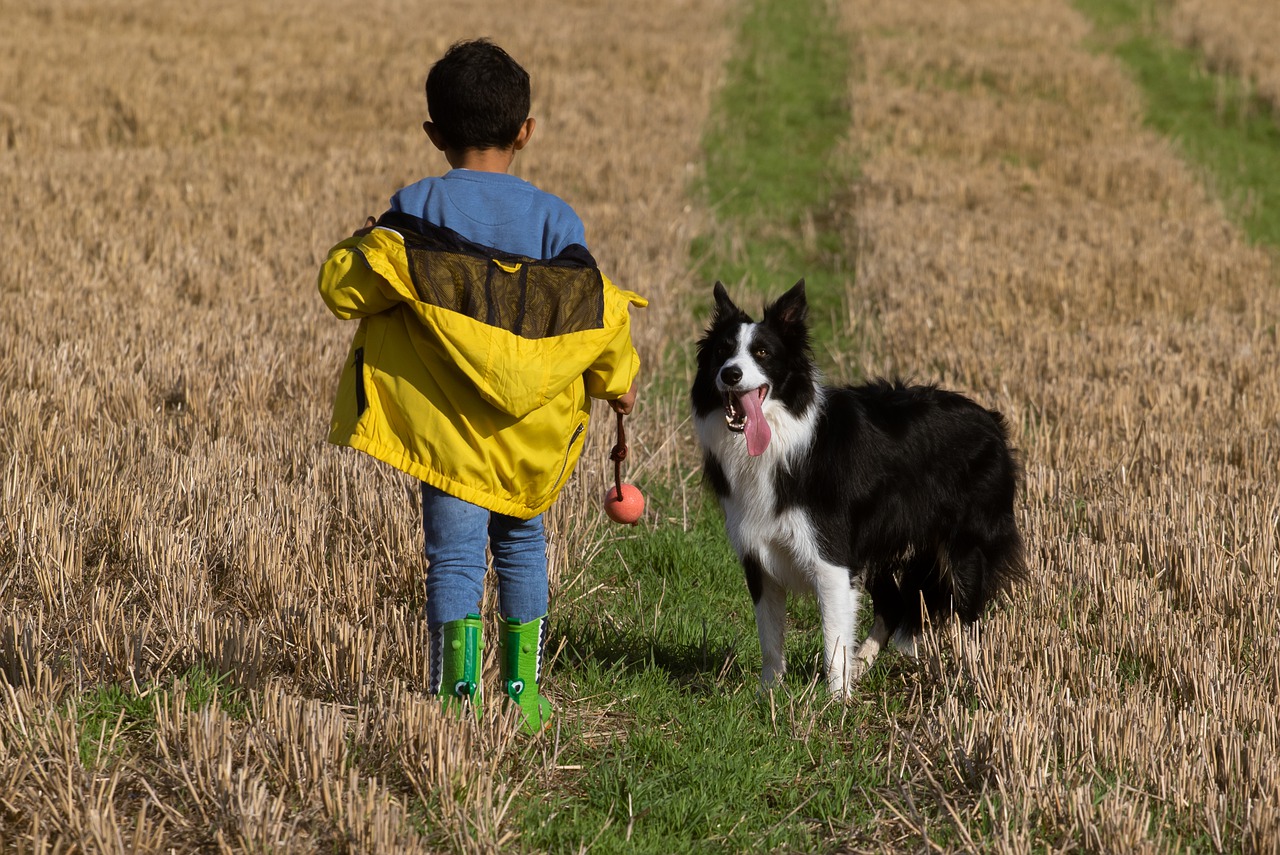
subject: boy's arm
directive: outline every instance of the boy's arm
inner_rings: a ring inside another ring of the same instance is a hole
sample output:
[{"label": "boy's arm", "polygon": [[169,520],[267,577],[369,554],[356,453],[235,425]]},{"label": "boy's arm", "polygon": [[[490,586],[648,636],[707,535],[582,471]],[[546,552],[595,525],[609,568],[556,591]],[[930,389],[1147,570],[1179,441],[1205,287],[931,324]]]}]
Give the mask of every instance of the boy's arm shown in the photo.
[{"label": "boy's arm", "polygon": [[585,388],[589,396],[608,401],[615,412],[629,413],[635,402],[637,391],[636,380],[639,370],[639,357],[633,345],[630,334],[630,324],[626,323],[619,328],[611,340],[584,373]]},{"label": "boy's arm", "polygon": [[630,308],[647,306],[648,300],[633,292],[618,289],[606,277],[604,281],[606,300],[605,324],[615,332],[584,373],[585,390],[589,396],[608,401],[615,412],[627,415],[634,406],[637,395],[636,379],[639,371],[640,359],[632,341]]},{"label": "boy's arm", "polygon": [[369,217],[363,228],[357,230],[352,236],[340,242],[331,249],[319,273],[318,288],[326,304],[334,315],[342,319],[360,318],[386,310],[399,301],[394,289],[390,287],[383,277],[372,271],[363,254],[356,248],[373,227],[373,218]]}]

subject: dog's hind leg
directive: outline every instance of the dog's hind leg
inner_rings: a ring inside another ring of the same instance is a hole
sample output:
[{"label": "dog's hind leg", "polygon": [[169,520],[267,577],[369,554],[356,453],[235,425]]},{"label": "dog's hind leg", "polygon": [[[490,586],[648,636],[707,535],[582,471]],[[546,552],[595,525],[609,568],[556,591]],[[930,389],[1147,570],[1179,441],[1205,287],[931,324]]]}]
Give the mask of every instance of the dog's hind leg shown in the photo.
[{"label": "dog's hind leg", "polygon": [[914,659],[918,657],[918,635],[900,627],[893,635],[889,643],[899,652],[905,656]]},{"label": "dog's hind leg", "polygon": [[856,658],[860,672],[864,672],[870,666],[889,640],[890,634],[889,627],[883,615],[876,613],[871,631],[868,636],[862,643],[857,651]]},{"label": "dog's hind leg", "polygon": [[[858,650],[858,658],[869,667],[878,654],[889,644],[900,650],[914,656],[914,642],[919,629],[920,593],[909,561],[902,573],[902,582],[910,592],[905,593],[892,567],[881,568],[869,576],[868,584],[872,602],[874,621],[870,633]],[[922,562],[916,561],[916,571]]]},{"label": "dog's hind leg", "polygon": [[786,593],[784,588],[768,574],[764,572],[759,560],[749,554],[742,559],[749,590],[753,600],[757,627],[762,657],[761,685],[765,688],[772,688],[780,683],[786,670],[784,647],[786,616]]},{"label": "dog's hind leg", "polygon": [[828,565],[818,568],[814,576],[824,639],[824,654],[829,689],[833,695],[851,698],[853,685],[865,669],[865,664],[856,657],[855,636],[860,590],[851,583],[850,574],[846,568]]}]

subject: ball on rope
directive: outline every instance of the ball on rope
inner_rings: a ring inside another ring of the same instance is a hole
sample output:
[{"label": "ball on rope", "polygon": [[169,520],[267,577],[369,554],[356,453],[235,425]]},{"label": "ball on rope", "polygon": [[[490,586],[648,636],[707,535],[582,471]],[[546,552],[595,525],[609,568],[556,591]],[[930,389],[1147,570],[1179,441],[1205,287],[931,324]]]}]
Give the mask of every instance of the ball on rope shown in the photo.
[{"label": "ball on rope", "polygon": [[643,495],[636,486],[624,482],[621,486],[621,494],[619,498],[617,485],[611,486],[605,495],[604,504],[606,514],[613,520],[620,523],[635,525],[643,513],[645,505],[645,500]]}]

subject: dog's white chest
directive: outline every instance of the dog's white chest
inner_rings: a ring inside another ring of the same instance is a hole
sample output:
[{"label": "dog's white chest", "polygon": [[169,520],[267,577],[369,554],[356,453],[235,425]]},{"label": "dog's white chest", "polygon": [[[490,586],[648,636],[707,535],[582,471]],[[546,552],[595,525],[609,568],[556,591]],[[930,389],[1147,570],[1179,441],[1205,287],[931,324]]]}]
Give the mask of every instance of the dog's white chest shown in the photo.
[{"label": "dog's white chest", "polygon": [[[739,557],[754,555],[759,559],[764,571],[785,587],[802,591],[812,590],[813,575],[822,561],[818,553],[814,528],[807,514],[797,507],[780,512],[775,487],[777,468],[782,462],[779,455],[771,450],[758,458],[749,457],[742,448],[740,437],[730,436],[712,449],[729,485],[729,495],[720,497],[729,539]],[[723,427],[712,425],[723,435]]]},{"label": "dog's white chest", "polygon": [[693,419],[699,442],[720,467],[728,487],[728,495],[720,497],[730,541],[740,558],[752,553],[759,558],[765,571],[783,586],[797,590],[811,590],[814,574],[822,563],[814,526],[803,510],[796,508],[780,511],[775,487],[779,473],[787,469],[792,456],[804,453],[811,443],[822,401],[821,396],[799,416],[769,397],[762,409],[772,428],[772,440],[759,456],[749,456],[744,436],[726,429],[723,415],[716,413]]},{"label": "dog's white chest", "polygon": [[754,554],[759,558],[764,571],[785,587],[801,591],[810,591],[813,587],[813,575],[822,561],[814,548],[813,528],[804,512],[794,509],[780,513],[764,511],[750,503],[728,499],[723,504],[729,538],[740,558],[747,554]]}]

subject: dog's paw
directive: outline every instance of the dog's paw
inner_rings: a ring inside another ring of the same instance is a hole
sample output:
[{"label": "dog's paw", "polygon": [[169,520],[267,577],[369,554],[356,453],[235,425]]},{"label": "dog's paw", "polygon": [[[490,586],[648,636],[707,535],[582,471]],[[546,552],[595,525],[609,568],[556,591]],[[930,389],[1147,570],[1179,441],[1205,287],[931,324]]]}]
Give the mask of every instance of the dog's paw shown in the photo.
[{"label": "dog's paw", "polygon": [[869,661],[851,655],[843,668],[829,673],[828,678],[828,689],[833,697],[849,700],[854,696],[854,688],[869,666]]},{"label": "dog's paw", "polygon": [[766,685],[763,682],[757,687],[755,695],[756,701],[762,703],[767,703],[785,698],[791,694],[790,690],[785,683],[780,680],[778,682]]},{"label": "dog's paw", "polygon": [[900,630],[891,637],[890,643],[897,651],[906,656],[913,659],[918,658],[917,635]]},{"label": "dog's paw", "polygon": [[770,663],[766,662],[765,667],[761,670],[760,683],[761,687],[766,689],[779,686],[783,683],[784,677],[786,673],[786,666],[785,661],[780,661],[776,663]]}]

